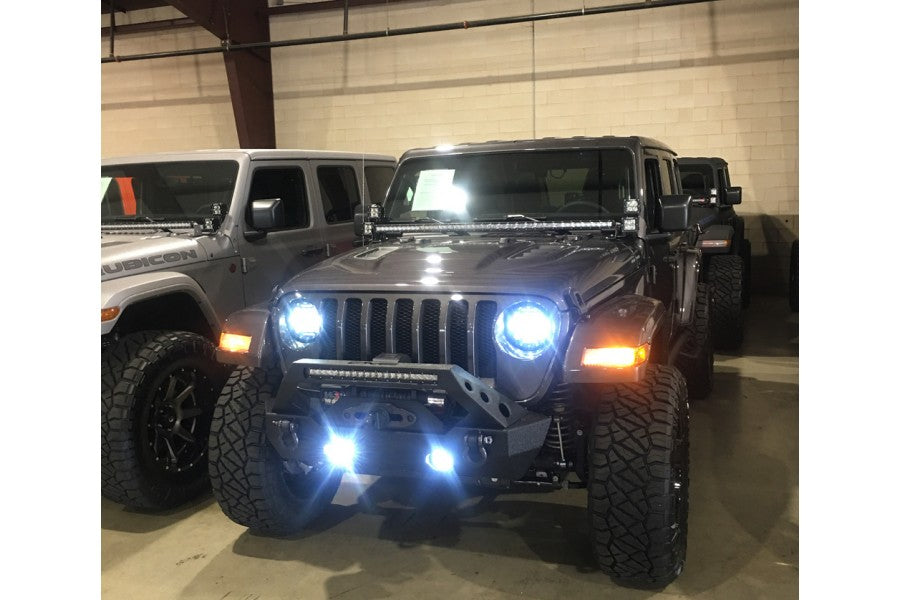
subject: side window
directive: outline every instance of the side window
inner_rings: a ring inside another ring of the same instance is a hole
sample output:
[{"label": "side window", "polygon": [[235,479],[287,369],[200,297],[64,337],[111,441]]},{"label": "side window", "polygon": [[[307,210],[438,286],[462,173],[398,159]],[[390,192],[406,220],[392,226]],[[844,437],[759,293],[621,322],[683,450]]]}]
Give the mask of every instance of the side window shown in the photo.
[{"label": "side window", "polygon": [[663,162],[664,163],[666,172],[662,178],[662,195],[668,195],[673,194],[677,188],[675,181],[675,173],[672,161],[669,159],[664,159]]},{"label": "side window", "polygon": [[388,189],[394,173],[394,168],[386,166],[367,166],[364,170],[365,179],[369,202],[384,203]]},{"label": "side window", "polygon": [[660,173],[659,163],[656,157],[645,158],[645,176],[647,188],[646,193],[646,209],[648,226],[652,230],[656,230],[656,215],[662,188]]},{"label": "side window", "polygon": [[333,224],[352,221],[355,207],[359,204],[360,200],[354,169],[350,166],[320,166],[317,170],[320,194],[326,219],[329,224]]},{"label": "side window", "polygon": [[730,187],[730,181],[728,177],[727,170],[725,169],[718,169],[718,177],[719,185],[723,187]]},{"label": "side window", "polygon": [[285,229],[310,227],[310,217],[309,206],[303,172],[298,166],[290,168],[259,168],[254,172],[245,216],[247,223],[252,225],[251,212],[252,201],[265,199],[280,198],[284,209],[285,223]]}]

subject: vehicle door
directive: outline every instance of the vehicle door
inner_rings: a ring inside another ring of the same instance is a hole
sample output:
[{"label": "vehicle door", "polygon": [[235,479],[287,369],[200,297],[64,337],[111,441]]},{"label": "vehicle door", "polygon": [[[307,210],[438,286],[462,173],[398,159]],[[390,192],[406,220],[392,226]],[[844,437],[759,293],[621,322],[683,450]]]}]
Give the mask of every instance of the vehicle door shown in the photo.
[{"label": "vehicle door", "polygon": [[359,162],[352,160],[315,160],[310,162],[313,175],[313,183],[322,215],[322,235],[330,256],[352,249],[355,237],[353,224],[354,212],[361,202],[361,195],[360,191],[363,178]]},{"label": "vehicle door", "polygon": [[667,306],[671,304],[674,292],[674,275],[671,263],[668,259],[672,254],[676,243],[675,238],[681,236],[661,231],[659,225],[659,215],[661,211],[660,197],[673,193],[673,184],[675,175],[671,160],[666,163],[660,155],[653,151],[645,150],[643,155],[645,183],[645,209],[647,221],[647,231],[645,235],[648,262],[650,295],[660,300]]},{"label": "vehicle door", "polygon": [[[321,211],[313,210],[309,182],[315,182],[308,160],[290,161],[252,161],[246,208],[243,215],[244,234],[241,240],[241,257],[246,304],[252,305],[269,299],[274,286],[281,284],[294,275],[318,262],[326,257],[326,249],[321,234]],[[259,234],[253,226],[251,205],[253,200],[281,198],[285,220],[280,227]]]}]

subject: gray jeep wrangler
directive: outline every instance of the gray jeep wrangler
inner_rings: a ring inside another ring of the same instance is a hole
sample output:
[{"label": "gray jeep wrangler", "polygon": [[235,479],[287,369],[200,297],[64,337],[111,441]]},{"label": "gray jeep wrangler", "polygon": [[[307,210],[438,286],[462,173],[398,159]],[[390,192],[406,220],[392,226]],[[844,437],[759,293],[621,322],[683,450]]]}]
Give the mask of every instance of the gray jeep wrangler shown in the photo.
[{"label": "gray jeep wrangler", "polygon": [[742,202],[742,188],[731,184],[727,161],[718,157],[683,157],[678,162],[683,192],[692,195],[691,222],[700,228],[698,243],[703,255],[701,271],[703,280],[709,284],[713,300],[711,312],[714,347],[727,350],[739,348],[743,340],[743,309],[750,304],[750,272],[751,244],[744,234],[744,220],[733,208]]},{"label": "gray jeep wrangler", "polygon": [[288,535],[314,522],[336,493],[343,472],[410,477],[458,491],[461,484],[497,488],[587,487],[591,546],[601,569],[625,583],[663,586],[680,574],[685,560],[688,508],[688,397],[708,394],[712,372],[707,289],[699,280],[700,256],[688,220],[689,196],[677,194],[675,155],[665,144],[637,136],[495,142],[409,151],[402,158],[383,206],[371,205],[357,219],[364,246],[318,264],[278,287],[268,301],[230,315],[224,330],[242,342],[240,349],[219,346],[217,357],[235,366],[216,405],[210,437],[210,473],[214,494],[227,517],[262,534]]},{"label": "gray jeep wrangler", "polygon": [[274,286],[294,273],[336,253],[353,248],[353,206],[362,202],[360,188],[371,199],[383,199],[396,163],[392,157],[302,150],[234,150],[150,155],[104,160],[101,167],[101,437],[102,495],[133,507],[162,508],[176,505],[208,486],[207,445],[212,408],[228,373],[213,359],[223,320],[229,313],[268,298]]}]

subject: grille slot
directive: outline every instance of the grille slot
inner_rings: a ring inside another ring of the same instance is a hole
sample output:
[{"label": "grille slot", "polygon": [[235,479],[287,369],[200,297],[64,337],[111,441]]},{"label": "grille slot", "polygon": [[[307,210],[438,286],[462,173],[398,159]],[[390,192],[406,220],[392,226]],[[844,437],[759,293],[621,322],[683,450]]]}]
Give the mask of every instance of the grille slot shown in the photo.
[{"label": "grille slot", "polygon": [[409,299],[399,299],[396,303],[396,310],[394,327],[395,349],[397,353],[405,354],[411,357],[411,360],[416,361],[413,351],[412,344],[412,329],[413,307],[413,301]]},{"label": "grille slot", "polygon": [[350,298],[346,300],[343,328],[344,340],[343,359],[348,360],[361,360],[361,324],[362,302],[359,298]]},{"label": "grille slot", "polygon": [[386,352],[386,331],[387,309],[388,304],[386,299],[381,298],[371,299],[370,316],[369,343],[369,352],[371,357],[375,357],[382,353]]},{"label": "grille slot", "polygon": [[449,311],[447,323],[447,335],[449,350],[448,363],[455,364],[468,370],[467,327],[468,319],[468,302],[464,300],[461,301],[451,301],[449,305]]},{"label": "grille slot", "polygon": [[490,301],[484,301],[476,304],[475,323],[475,334],[476,372],[478,376],[490,378],[496,377],[496,350],[494,344],[493,328],[497,313],[497,303]]},{"label": "grille slot", "polygon": [[441,308],[439,300],[429,299],[422,302],[421,322],[420,326],[421,344],[421,358],[419,362],[436,364],[440,362],[439,332],[440,326],[440,312]]},{"label": "grille slot", "polygon": [[325,359],[337,359],[337,300],[330,298],[324,299],[321,306],[322,314],[322,330],[323,334],[322,341],[321,357]]}]

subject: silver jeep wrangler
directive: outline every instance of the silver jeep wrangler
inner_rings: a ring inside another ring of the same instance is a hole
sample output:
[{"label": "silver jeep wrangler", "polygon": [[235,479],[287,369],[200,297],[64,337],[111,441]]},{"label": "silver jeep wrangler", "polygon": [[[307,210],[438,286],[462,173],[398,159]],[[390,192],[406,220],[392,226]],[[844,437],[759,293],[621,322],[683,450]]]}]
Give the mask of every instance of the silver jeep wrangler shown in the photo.
[{"label": "silver jeep wrangler", "polygon": [[359,205],[383,200],[397,161],[388,156],[305,150],[217,150],[146,155],[104,160],[101,164],[101,363],[102,495],[129,506],[156,509],[176,506],[207,487],[207,440],[212,412],[227,372],[213,357],[225,316],[270,298],[273,287],[324,258],[353,248],[353,217]]}]

